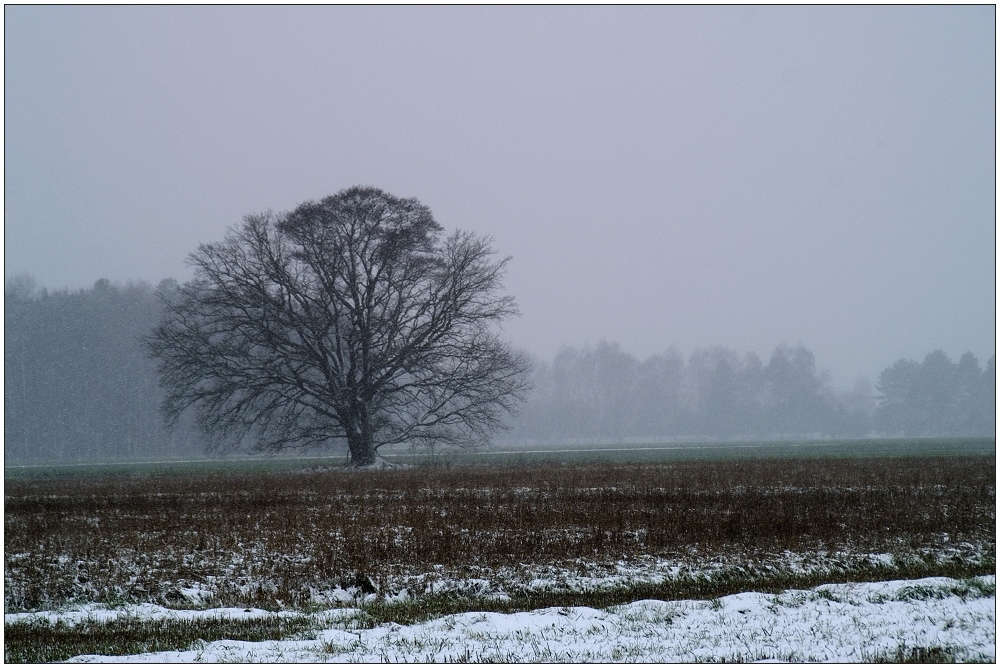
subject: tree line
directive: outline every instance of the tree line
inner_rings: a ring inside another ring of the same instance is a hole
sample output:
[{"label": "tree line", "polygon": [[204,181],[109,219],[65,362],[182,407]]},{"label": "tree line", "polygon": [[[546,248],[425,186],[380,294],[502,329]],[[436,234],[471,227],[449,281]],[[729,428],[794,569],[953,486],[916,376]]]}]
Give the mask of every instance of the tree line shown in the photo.
[{"label": "tree line", "polygon": [[[6,281],[4,306],[5,322],[4,364],[5,456],[8,461],[110,460],[195,455],[203,452],[201,437],[187,420],[173,430],[166,430],[160,408],[163,398],[154,364],[140,342],[161,319],[162,305],[151,286],[142,282],[117,286],[102,278],[92,288],[78,291],[39,289],[30,276],[22,275]],[[174,282],[165,280],[160,286],[168,290]]]},{"label": "tree line", "polygon": [[922,363],[907,359],[900,360],[880,374],[877,386],[880,393],[880,404],[876,425],[882,432],[909,435],[995,435],[995,383],[996,379],[995,356],[991,356],[983,369],[973,353],[964,353],[957,363],[953,362],[942,351],[938,350],[927,355]]},{"label": "tree line", "polygon": [[753,351],[742,356],[727,347],[716,347],[695,351],[685,359],[675,348],[641,361],[613,343],[602,342],[592,347],[562,349],[551,362],[535,361],[534,390],[508,437],[515,441],[610,441],[670,439],[724,439],[895,436],[993,435],[995,426],[995,355],[982,370],[975,356],[968,352],[955,364],[941,350],[930,353],[922,363],[903,359],[881,373],[874,388],[869,381],[859,380],[850,391],[834,390],[827,374],[818,371],[814,354],[802,346],[778,345],[766,361]]},{"label": "tree line", "polygon": [[[814,354],[802,346],[778,346],[765,361],[753,351],[742,356],[724,346],[698,350],[685,357],[675,349],[641,360],[612,343],[603,342],[591,347],[562,349],[552,361],[533,360],[532,392],[502,439],[541,441],[587,440],[608,442],[646,439],[904,436],[991,435],[995,433],[995,355],[983,365],[969,352],[956,362],[940,351],[930,352],[922,362],[902,359],[880,373],[874,386],[862,380],[850,391],[837,391],[816,365]],[[172,431],[165,428],[161,408],[165,395],[159,385],[156,365],[142,342],[162,320],[164,307],[155,289],[145,282],[116,285],[102,279],[86,290],[53,292],[38,288],[28,276],[8,280],[5,290],[4,398],[5,402],[5,457],[10,461],[150,458],[202,454],[207,443],[190,419],[182,419]],[[169,279],[158,286],[160,292],[177,291],[177,284]],[[345,443],[330,444],[341,452]]]}]

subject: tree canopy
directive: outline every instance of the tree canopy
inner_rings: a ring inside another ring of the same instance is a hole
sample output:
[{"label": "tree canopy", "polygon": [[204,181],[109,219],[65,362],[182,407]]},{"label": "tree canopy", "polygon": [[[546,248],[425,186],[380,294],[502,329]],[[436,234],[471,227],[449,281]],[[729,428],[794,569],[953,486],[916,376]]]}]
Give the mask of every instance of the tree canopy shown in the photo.
[{"label": "tree canopy", "polygon": [[216,447],[251,441],[258,449],[280,449],[346,438],[354,465],[374,464],[379,447],[391,443],[431,441],[466,446],[485,442],[515,410],[526,388],[528,361],[498,336],[496,325],[517,314],[514,298],[500,293],[508,257],[497,260],[489,240],[461,230],[446,236],[428,208],[415,199],[400,199],[373,187],[353,187],[316,202],[305,202],[289,213],[250,215],[221,242],[203,245],[189,257],[196,277],[167,297],[166,315],[147,342],[158,361],[167,415],[173,420],[190,407]]}]

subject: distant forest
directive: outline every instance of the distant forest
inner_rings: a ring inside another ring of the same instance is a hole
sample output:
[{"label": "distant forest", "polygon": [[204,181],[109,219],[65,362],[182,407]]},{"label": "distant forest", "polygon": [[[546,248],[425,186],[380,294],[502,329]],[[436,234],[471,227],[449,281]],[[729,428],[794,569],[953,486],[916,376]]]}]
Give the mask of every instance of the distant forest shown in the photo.
[{"label": "distant forest", "polygon": [[602,342],[595,347],[564,348],[551,363],[535,361],[534,392],[508,436],[514,440],[605,442],[671,439],[762,439],[885,436],[986,436],[995,434],[995,355],[983,370],[975,356],[966,352],[956,364],[940,351],[931,352],[922,363],[903,359],[881,372],[875,387],[861,379],[850,392],[833,390],[825,374],[817,372],[814,354],[804,347],[778,346],[766,362],[753,352],[742,356],[723,346],[694,351],[686,360],[676,349],[641,361],[611,343]]},{"label": "distant forest", "polygon": [[[966,352],[956,363],[941,351],[930,352],[922,362],[903,359],[881,372],[874,387],[861,381],[849,392],[834,391],[825,375],[817,371],[814,355],[804,347],[777,346],[766,362],[753,352],[742,356],[725,347],[697,350],[685,358],[675,349],[642,361],[605,341],[593,347],[565,348],[550,362],[535,360],[534,388],[511,429],[497,440],[516,442],[607,442],[700,439],[748,439],[886,436],[987,436],[995,434],[995,355],[982,367],[974,355]],[[40,460],[105,460],[203,455],[204,442],[190,421],[166,430],[158,407],[162,399],[155,364],[147,355],[140,340],[159,322],[162,306],[154,288],[142,282],[119,286],[102,279],[89,289],[72,292],[40,290],[27,275],[8,280],[5,290],[4,400],[5,420],[5,456],[8,462]],[[158,288],[167,291],[177,284],[167,279]],[[339,452],[344,446],[335,442],[330,449]]]}]

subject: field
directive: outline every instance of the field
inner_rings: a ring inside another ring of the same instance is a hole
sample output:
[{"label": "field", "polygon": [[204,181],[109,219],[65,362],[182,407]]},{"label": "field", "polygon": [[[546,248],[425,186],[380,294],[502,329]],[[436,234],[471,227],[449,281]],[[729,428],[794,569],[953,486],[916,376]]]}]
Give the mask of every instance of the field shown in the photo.
[{"label": "field", "polygon": [[[378,633],[395,625],[454,624],[459,638],[473,613],[495,615],[494,621],[565,610],[611,629],[637,624],[659,629],[667,614],[656,601],[691,610],[726,610],[732,596],[771,596],[764,608],[805,610],[788,591],[815,592],[802,599],[899,601],[900,584],[888,594],[826,589],[837,584],[935,578],[923,599],[995,602],[995,564],[995,447],[992,439],[959,447],[953,442],[922,442],[921,446],[867,456],[791,451],[733,459],[703,449],[684,459],[680,450],[640,451],[629,461],[599,461],[596,448],[580,454],[520,453],[493,466],[465,466],[453,459],[406,470],[354,472],[317,461],[232,467],[175,465],[125,472],[8,470],[5,485],[5,658],[9,661],[59,660],[83,654],[124,654],[197,648],[218,640],[258,642],[292,638],[319,644],[328,658],[352,659],[330,633]],[[990,658],[988,651],[965,655],[959,647],[918,647],[911,643],[884,647],[866,659]],[[986,644],[996,646],[992,612],[974,628],[993,626]],[[726,652],[691,659],[770,657]],[[178,612],[229,607],[227,615]],[[466,659],[518,658],[486,651]],[[787,644],[771,658],[799,656]],[[399,659],[425,656],[418,653],[385,655]],[[18,614],[54,610],[55,616]],[[462,655],[428,653],[439,660]]]},{"label": "field", "polygon": [[[973,437],[968,438],[849,439],[828,441],[798,440],[727,442],[694,441],[690,442],[538,445],[500,445],[483,450],[429,454],[403,446],[382,449],[386,459],[397,464],[430,467],[471,466],[536,466],[614,462],[621,463],[655,463],[789,458],[808,459],[936,456],[995,456],[995,438]],[[241,471],[258,472],[348,467],[346,454],[326,456],[233,457],[192,459],[188,460],[53,463],[5,462],[5,479],[42,476],[129,474],[174,474]]]}]

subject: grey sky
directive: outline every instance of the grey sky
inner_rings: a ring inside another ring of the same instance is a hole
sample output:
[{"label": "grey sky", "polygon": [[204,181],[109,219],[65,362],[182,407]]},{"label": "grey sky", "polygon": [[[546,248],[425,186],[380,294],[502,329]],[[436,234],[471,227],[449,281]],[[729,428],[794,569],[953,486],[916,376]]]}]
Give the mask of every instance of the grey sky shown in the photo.
[{"label": "grey sky", "polygon": [[642,358],[675,345],[683,351],[720,344],[766,356],[780,341],[808,346],[841,386],[876,373],[902,356],[921,358],[936,347],[955,357],[970,349],[985,363],[995,344],[995,12],[993,6],[935,7],[9,7],[5,9],[5,276],[28,271],[47,288],[87,287],[97,280],[190,278],[183,260],[201,242],[216,241],[246,213],[286,209],[355,184],[368,184],[425,202],[446,229],[465,228],[494,236],[500,252],[514,255],[507,282],[524,315],[506,329],[514,343],[549,358],[561,345],[613,340]]}]

